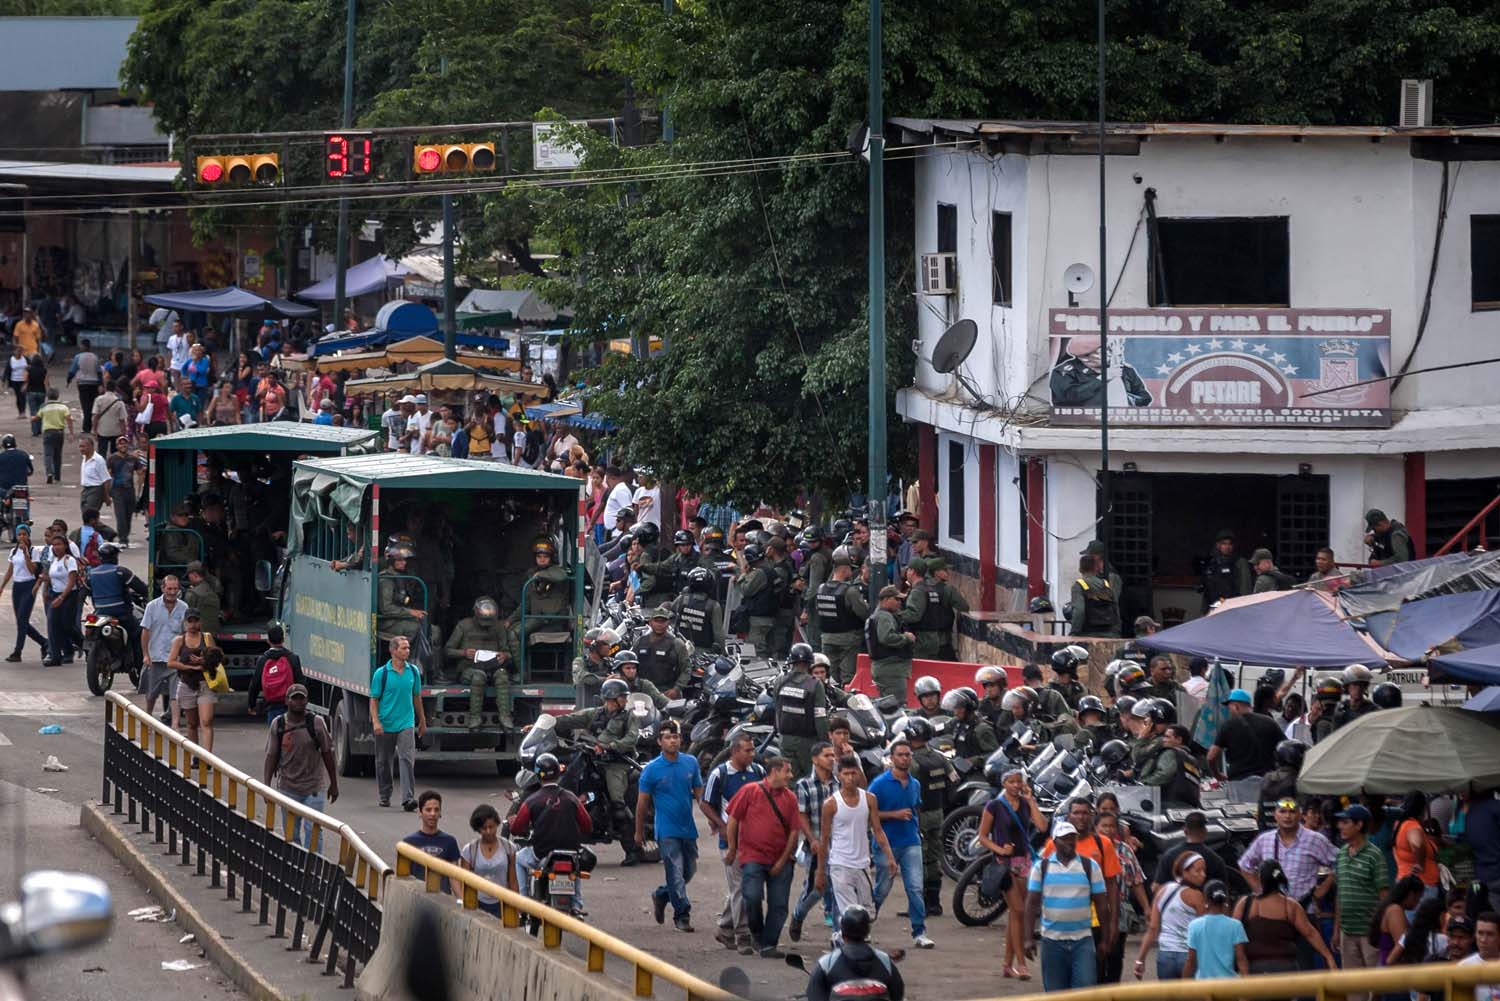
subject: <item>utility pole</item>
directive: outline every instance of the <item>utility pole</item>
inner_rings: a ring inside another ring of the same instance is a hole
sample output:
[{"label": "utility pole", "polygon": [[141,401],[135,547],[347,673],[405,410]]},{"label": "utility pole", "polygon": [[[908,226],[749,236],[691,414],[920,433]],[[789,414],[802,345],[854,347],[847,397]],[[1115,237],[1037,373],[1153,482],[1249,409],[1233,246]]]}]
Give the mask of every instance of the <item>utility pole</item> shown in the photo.
[{"label": "utility pole", "polygon": [[[346,305],[346,272],[349,265],[348,229],[349,225],[349,203],[346,195],[339,198],[336,255],[334,327],[338,332],[343,330],[343,317]],[[352,127],[353,109],[353,78],[356,13],[356,0],[347,0],[346,35],[346,46],[344,72],[344,89],[341,127],[346,130]]]},{"label": "utility pole", "polygon": [[[663,142],[670,143],[675,137],[675,130],[669,114],[669,107],[665,96],[662,101],[661,121]],[[676,0],[663,0],[663,11],[669,17],[675,12]]]},{"label": "utility pole", "polygon": [[454,253],[454,226],[453,195],[444,193],[442,197],[443,229],[443,306],[444,352],[445,358],[452,360],[456,359],[456,349]]},{"label": "utility pole", "polygon": [[882,27],[882,0],[870,0],[868,47],[869,192],[868,303],[868,442],[867,503],[870,527],[870,605],[875,607],[880,589],[886,584],[886,533],[885,488],[887,472],[886,435],[885,321],[883,179]]},{"label": "utility pole", "polygon": [[1099,520],[1098,536],[1104,547],[1106,568],[1110,558],[1112,497],[1109,456],[1109,389],[1111,361],[1108,344],[1108,298],[1110,285],[1106,263],[1107,253],[1106,200],[1106,157],[1105,150],[1106,128],[1106,21],[1104,0],[1097,0],[1098,177],[1099,197],[1099,264],[1098,277],[1101,374],[1104,380],[1104,391],[1101,396],[1100,417],[1100,436],[1101,462],[1097,508]]}]

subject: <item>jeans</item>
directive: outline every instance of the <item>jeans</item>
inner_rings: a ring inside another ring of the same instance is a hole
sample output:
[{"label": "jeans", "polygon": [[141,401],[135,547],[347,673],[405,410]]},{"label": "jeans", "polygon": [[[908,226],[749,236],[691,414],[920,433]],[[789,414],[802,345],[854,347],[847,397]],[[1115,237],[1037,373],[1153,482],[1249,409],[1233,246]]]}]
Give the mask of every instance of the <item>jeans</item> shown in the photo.
[{"label": "jeans", "polygon": [[[793,924],[801,924],[809,913],[819,897],[815,887],[818,865],[817,857],[809,855],[806,860],[807,868],[806,882],[792,912]],[[838,910],[834,899],[832,879],[825,882],[826,889],[821,896],[825,915],[831,920],[837,920]]]},{"label": "jeans", "polygon": [[1156,969],[1157,979],[1161,981],[1178,980],[1182,978],[1188,954],[1186,951],[1158,950]]},{"label": "jeans", "polygon": [[741,886],[749,927],[756,947],[763,951],[775,948],[787,917],[790,891],[796,867],[789,859],[779,874],[772,874],[772,865],[756,862],[744,862],[741,868]]},{"label": "jeans", "polygon": [[11,593],[13,610],[18,632],[14,652],[18,656],[22,651],[25,639],[29,637],[35,641],[45,655],[47,648],[46,639],[36,627],[31,624],[31,616],[36,599],[35,581],[13,581]]},{"label": "jeans", "polygon": [[82,638],[78,625],[78,618],[80,605],[78,591],[69,593],[58,607],[52,607],[51,599],[47,599],[48,650],[51,660],[71,664],[77,651],[82,649]]},{"label": "jeans", "polygon": [[377,788],[380,802],[389,803],[393,785],[392,776],[393,765],[398,768],[402,803],[415,800],[414,779],[414,769],[416,749],[416,728],[408,728],[395,733],[387,732],[375,735],[375,765]]},{"label": "jeans", "polygon": [[27,394],[24,381],[10,383],[16,400],[17,412],[18,418],[26,416]]},{"label": "jeans", "polygon": [[1091,936],[1070,940],[1050,938],[1044,935],[1040,944],[1040,959],[1044,992],[1049,992],[1094,986],[1096,982],[1096,960],[1095,945]]},{"label": "jeans", "polygon": [[[319,850],[320,834],[316,824],[295,816],[293,827],[292,839],[308,850],[315,853]],[[321,791],[301,797],[295,793],[283,792],[287,796],[303,805],[320,812],[324,811],[326,806],[326,791]]]},{"label": "jeans", "polygon": [[43,433],[44,457],[44,466],[46,475],[60,482],[62,475],[62,458],[65,436],[65,432],[61,430],[49,430]]},{"label": "jeans", "polygon": [[698,855],[696,840],[685,838],[668,837],[659,839],[659,849],[664,868],[664,883],[653,892],[653,899],[658,901],[668,899],[672,905],[674,920],[684,920],[690,915],[691,903],[687,896],[686,888],[695,875]]},{"label": "jeans", "polygon": [[133,484],[122,485],[112,484],[110,490],[117,537],[120,543],[128,545],[133,514],[134,490]]},{"label": "jeans", "polygon": [[[515,857],[515,868],[518,892],[523,896],[530,897],[532,893],[532,881],[531,870],[539,863],[534,849],[528,844],[518,847]],[[584,904],[583,886],[586,880],[575,881],[574,906],[582,911]]]},{"label": "jeans", "polygon": [[[925,920],[924,875],[921,843],[899,847],[892,846],[892,850],[900,869],[901,880],[907,900],[909,918],[913,939],[925,933]],[[877,883],[875,889],[875,900],[877,909],[881,907],[892,890],[893,878],[887,865],[877,866]]]},{"label": "jeans", "polygon": [[27,390],[26,397],[28,411],[31,416],[31,431],[32,437],[38,437],[41,433],[41,422],[37,414],[45,402],[45,392]]}]

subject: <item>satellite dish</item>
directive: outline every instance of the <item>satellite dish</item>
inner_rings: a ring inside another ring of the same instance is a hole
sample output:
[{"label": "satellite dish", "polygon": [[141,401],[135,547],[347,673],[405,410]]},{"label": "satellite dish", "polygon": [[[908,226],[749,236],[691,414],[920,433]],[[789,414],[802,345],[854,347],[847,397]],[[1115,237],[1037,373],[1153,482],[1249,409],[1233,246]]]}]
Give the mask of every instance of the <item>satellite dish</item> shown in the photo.
[{"label": "satellite dish", "polygon": [[933,351],[930,364],[937,373],[946,374],[955,371],[964,361],[974,348],[978,334],[977,323],[971,319],[964,318],[949,327],[939,339]]},{"label": "satellite dish", "polygon": [[1093,270],[1085,263],[1074,263],[1066,268],[1063,278],[1066,291],[1074,295],[1080,295],[1088,291],[1093,287],[1095,278]]}]

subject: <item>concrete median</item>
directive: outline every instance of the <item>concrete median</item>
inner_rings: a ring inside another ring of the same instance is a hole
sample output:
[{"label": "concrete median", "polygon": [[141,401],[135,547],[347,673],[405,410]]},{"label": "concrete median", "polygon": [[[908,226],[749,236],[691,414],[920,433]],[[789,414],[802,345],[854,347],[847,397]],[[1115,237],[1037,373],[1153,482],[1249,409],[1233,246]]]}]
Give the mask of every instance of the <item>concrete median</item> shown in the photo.
[{"label": "concrete median", "polygon": [[430,907],[436,916],[449,967],[449,998],[453,1001],[486,1001],[498,997],[522,997],[530,1001],[632,1001],[631,991],[603,974],[589,973],[577,956],[558,950],[548,950],[524,932],[503,927],[497,919],[481,911],[464,911],[450,896],[426,893],[421,881],[392,878],[385,882],[381,944],[355,984],[357,1001],[407,1001],[406,965],[419,913]]}]

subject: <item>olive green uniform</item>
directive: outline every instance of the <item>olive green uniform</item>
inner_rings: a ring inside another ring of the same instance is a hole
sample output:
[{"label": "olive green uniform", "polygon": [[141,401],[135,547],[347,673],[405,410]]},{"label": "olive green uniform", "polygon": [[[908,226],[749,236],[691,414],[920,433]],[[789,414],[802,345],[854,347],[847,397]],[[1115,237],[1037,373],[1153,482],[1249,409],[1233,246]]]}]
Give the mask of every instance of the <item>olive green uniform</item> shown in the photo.
[{"label": "olive green uniform", "polygon": [[600,687],[612,669],[607,662],[593,660],[589,654],[574,659],[572,671],[572,681],[576,688],[581,689],[579,696],[580,703],[597,703]]},{"label": "olive green uniform", "polygon": [[639,676],[633,681],[622,677],[632,693],[638,693],[646,695],[658,709],[664,708],[670,700],[658,687],[649,680]]},{"label": "olive green uniform", "polygon": [[[813,610],[808,618],[821,618],[820,628],[821,652],[829,658],[831,677],[846,688],[853,680],[857,667],[857,657],[865,645],[861,628],[870,616],[869,607],[859,582],[855,580],[845,581],[830,581],[822,584],[813,599]],[[830,629],[830,625],[841,625],[839,629]]]},{"label": "olive green uniform", "polygon": [[723,606],[711,596],[686,593],[674,599],[670,607],[674,627],[699,649],[723,652],[727,636]]},{"label": "olive green uniform", "polygon": [[1177,748],[1167,747],[1158,739],[1153,742],[1155,749],[1144,754],[1137,771],[1137,777],[1141,784],[1162,788],[1163,806],[1198,808],[1201,804],[1199,783],[1203,775],[1197,765],[1186,752]]},{"label": "olive green uniform", "polygon": [[189,527],[180,527],[168,524],[157,531],[155,568],[180,576],[185,576],[185,567],[190,562],[202,560],[206,554],[202,552],[202,544],[199,535]]},{"label": "olive green uniform", "polygon": [[999,741],[993,727],[975,712],[970,714],[968,718],[960,722],[955,737],[955,757],[969,761],[971,771],[977,770],[981,775],[986,760],[999,746]]},{"label": "olive green uniform", "polygon": [[897,695],[904,704],[907,697],[912,669],[912,653],[915,643],[904,635],[896,614],[879,607],[866,623],[866,643],[872,659],[871,672],[873,680],[881,696]]},{"label": "olive green uniform", "polygon": [[1079,700],[1086,695],[1087,691],[1082,684],[1076,681],[1061,681],[1055,680],[1048,685],[1050,690],[1055,691],[1061,695],[1068,708],[1076,711]]},{"label": "olive green uniform", "polygon": [[1063,694],[1053,687],[1048,686],[1036,689],[1037,699],[1035,714],[1044,719],[1065,717],[1069,715],[1069,707]]},{"label": "olive green uniform", "polygon": [[763,562],[737,578],[743,605],[746,609],[748,620],[747,642],[753,646],[760,657],[769,657],[771,652],[771,637],[776,624],[777,605],[772,570]]},{"label": "olive green uniform", "polygon": [[828,738],[828,700],[825,685],[798,665],[781,679],[774,694],[777,728],[779,732],[781,754],[792,763],[794,772],[799,778],[811,771],[811,751],[814,741]]},{"label": "olive green uniform", "polygon": [[1096,574],[1087,574],[1074,580],[1070,594],[1070,627],[1072,635],[1083,636],[1119,636],[1121,632],[1121,615],[1119,605],[1119,594],[1107,579]]},{"label": "olive green uniform", "polygon": [[682,554],[674,551],[663,560],[648,562],[643,562],[637,571],[642,577],[640,604],[644,608],[654,608],[672,601],[685,587],[688,572],[699,564],[696,553]]},{"label": "olive green uniform", "polygon": [[[421,630],[421,620],[410,614],[412,610],[423,611],[421,585],[407,574],[385,571],[379,575],[377,615],[377,636],[385,641],[395,637],[404,637],[415,644]],[[439,648],[438,629],[429,619],[429,641],[434,654]]]},{"label": "olive green uniform", "polygon": [[1185,693],[1185,689],[1176,682],[1170,680],[1164,683],[1153,684],[1146,690],[1149,697],[1164,699],[1176,707],[1179,694]]},{"label": "olive green uniform", "polygon": [[924,900],[930,914],[941,914],[942,858],[942,825],[952,785],[958,780],[958,774],[944,754],[927,745],[912,751],[912,774],[918,779],[921,789],[921,800],[919,804],[918,823],[922,846]]},{"label": "olive green uniform", "polygon": [[832,568],[831,558],[822,547],[810,554],[802,564],[800,575],[803,585],[800,594],[799,608],[807,615],[807,621],[803,628],[804,639],[816,650],[821,650],[821,631],[815,606],[815,599],[819,587],[830,577]]},{"label": "olive green uniform", "polygon": [[221,622],[221,602],[218,594],[209,579],[205,579],[187,588],[183,596],[188,608],[197,611],[201,618],[201,627],[204,633],[214,635],[219,630]]},{"label": "olive green uniform", "polygon": [[1142,770],[1162,749],[1162,738],[1158,736],[1152,736],[1145,739],[1136,739],[1131,745],[1130,751],[1133,768],[1138,776]]},{"label": "olive green uniform", "polygon": [[571,602],[571,581],[566,570],[556,565],[538,570],[529,577],[525,589],[525,618],[523,628],[525,636],[529,637],[537,632],[559,632],[571,630],[571,622],[559,617],[567,615]]},{"label": "olive green uniform", "polygon": [[[511,715],[511,673],[517,664],[520,652],[519,638],[514,628],[501,619],[484,620],[471,616],[460,621],[448,638],[445,649],[449,677],[456,676],[459,682],[470,687],[468,721],[471,730],[480,726],[486,687],[493,684],[497,711],[503,728],[513,726]],[[469,659],[463,652],[468,649],[493,651],[498,655],[496,659],[481,662]]]},{"label": "olive green uniform", "polygon": [[768,558],[766,566],[776,577],[776,599],[775,626],[771,635],[772,653],[776,658],[784,658],[789,652],[800,606],[800,602],[794,586],[796,578],[796,567],[788,556],[778,560]]},{"label": "olive green uniform", "polygon": [[669,632],[659,637],[648,631],[635,643],[634,650],[639,659],[639,676],[661,690],[676,689],[680,692],[687,684],[691,677],[692,666],[686,643]]},{"label": "olive green uniform", "polygon": [[[933,577],[926,577],[910,589],[900,616],[901,625],[914,632],[916,640],[912,656],[919,659],[953,660],[953,623],[958,612],[969,610],[967,602],[954,588]],[[946,628],[940,624],[946,620]]]},{"label": "olive green uniform", "polygon": [[638,719],[626,705],[615,713],[602,706],[578,711],[557,718],[557,732],[565,736],[576,730],[586,730],[594,741],[612,753],[601,757],[599,767],[604,777],[615,833],[628,853],[635,849],[633,813],[628,798],[630,765],[616,758],[634,756],[638,740]]}]

